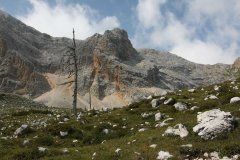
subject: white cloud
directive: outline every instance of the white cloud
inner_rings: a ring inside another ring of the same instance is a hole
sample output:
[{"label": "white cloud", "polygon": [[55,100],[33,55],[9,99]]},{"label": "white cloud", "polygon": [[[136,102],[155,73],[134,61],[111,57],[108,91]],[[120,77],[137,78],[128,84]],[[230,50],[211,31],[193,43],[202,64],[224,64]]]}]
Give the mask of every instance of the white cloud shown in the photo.
[{"label": "white cloud", "polygon": [[33,8],[31,10],[26,16],[17,17],[22,21],[28,25],[33,27],[38,30],[56,37],[67,37],[72,38],[72,28],[74,27],[76,31],[76,37],[79,39],[84,39],[92,35],[97,32],[98,33],[102,33],[106,30],[121,26],[120,25],[119,21],[116,17],[112,16],[100,18],[99,13],[88,6],[84,5],[76,4],[77,5],[69,4],[67,5],[62,3],[59,0],[55,6],[50,6],[46,1],[34,0],[29,0]]},{"label": "white cloud", "polygon": [[[210,64],[217,63],[232,63],[237,56],[239,49],[240,26],[239,22],[240,18],[240,2],[237,0],[203,0],[181,1],[182,10],[184,14],[181,18],[171,9],[172,5],[180,5],[174,1],[154,0],[139,0],[136,9],[136,13],[138,20],[137,30],[133,39],[134,45],[138,47],[148,47],[165,49],[191,61]],[[169,3],[173,3],[170,6]]]}]

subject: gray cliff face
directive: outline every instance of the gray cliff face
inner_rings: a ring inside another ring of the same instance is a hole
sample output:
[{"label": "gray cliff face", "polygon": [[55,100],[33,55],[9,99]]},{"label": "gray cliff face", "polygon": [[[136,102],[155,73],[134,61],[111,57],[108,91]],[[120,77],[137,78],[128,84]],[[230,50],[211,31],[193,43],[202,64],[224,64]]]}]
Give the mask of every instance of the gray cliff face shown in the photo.
[{"label": "gray cliff face", "polygon": [[[123,97],[128,93],[132,93],[133,97],[127,98],[134,99],[134,96],[140,97],[150,93],[143,93],[139,92],[138,88],[159,88],[169,90],[194,87],[196,86],[216,83],[227,80],[234,77],[232,70],[232,66],[223,64],[207,65],[195,64],[173,54],[166,52],[161,52],[150,49],[142,49],[136,50],[132,45],[128,37],[127,32],[121,29],[114,29],[110,31],[108,30],[102,35],[96,34],[83,41],[77,41],[80,66],[79,67],[79,94],[83,96],[89,92],[100,100],[107,96],[118,93]],[[65,38],[54,38],[46,34],[39,32],[7,14],[1,11],[0,18],[0,91],[15,93],[23,95],[30,94],[34,97],[37,97],[44,93],[51,90],[51,86],[43,73],[59,74],[58,66],[62,56],[67,49],[67,46],[71,45],[71,39]]]}]

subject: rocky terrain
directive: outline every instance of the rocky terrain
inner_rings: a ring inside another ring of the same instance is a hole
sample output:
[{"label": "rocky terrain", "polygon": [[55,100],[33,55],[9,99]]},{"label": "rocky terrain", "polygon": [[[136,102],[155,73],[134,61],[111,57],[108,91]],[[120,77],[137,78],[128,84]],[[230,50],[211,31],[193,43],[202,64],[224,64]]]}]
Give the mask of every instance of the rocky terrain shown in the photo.
[{"label": "rocky terrain", "polygon": [[[89,91],[92,96],[92,106],[97,109],[105,107],[120,107],[142,99],[150,95],[161,95],[166,93],[166,90],[180,89],[212,84],[236,78],[239,65],[237,62],[232,65],[219,64],[213,65],[207,65],[195,64],[173,54],[166,52],[162,52],[150,49],[135,49],[128,38],[126,31],[119,29],[107,30],[103,35],[96,34],[82,41],[77,40],[77,50],[79,62],[79,71],[78,108],[89,108]],[[60,72],[59,67],[60,60],[63,54],[67,51],[67,47],[71,45],[71,39],[65,38],[57,38],[40,32],[24,24],[18,20],[0,10],[0,92],[7,92],[25,96],[50,106],[67,107],[71,106],[72,93],[71,95],[72,84],[60,85],[67,81],[65,74]]]},{"label": "rocky terrain", "polygon": [[176,90],[163,96],[150,97],[122,108],[95,110],[89,110],[78,109],[77,118],[72,115],[69,109],[46,107],[30,100],[16,95],[8,94],[0,94],[0,151],[1,159],[28,160],[36,159],[81,160],[131,159],[150,159],[165,160],[169,159],[208,160],[238,160],[240,157],[240,130],[239,126],[240,120],[240,79],[235,80],[209,86],[180,90]]}]

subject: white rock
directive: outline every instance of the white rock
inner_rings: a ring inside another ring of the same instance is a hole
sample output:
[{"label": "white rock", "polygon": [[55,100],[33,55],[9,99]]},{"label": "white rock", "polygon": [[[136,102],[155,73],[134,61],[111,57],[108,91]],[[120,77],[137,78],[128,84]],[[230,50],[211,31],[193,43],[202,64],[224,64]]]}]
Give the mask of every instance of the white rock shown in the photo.
[{"label": "white rock", "polygon": [[29,139],[27,139],[23,141],[23,145],[25,145],[29,144]]},{"label": "white rock", "polygon": [[161,120],[162,116],[160,112],[159,112],[155,114],[155,121],[157,121]]},{"label": "white rock", "polygon": [[152,107],[154,108],[159,107],[159,105],[163,103],[165,99],[165,97],[160,97],[162,98],[155,99],[154,98],[151,102]]},{"label": "white rock", "polygon": [[1,137],[1,139],[6,140],[9,138],[7,137]]},{"label": "white rock", "polygon": [[146,129],[146,128],[142,128],[137,131],[142,132],[148,129]]},{"label": "white rock", "polygon": [[240,101],[240,97],[233,97],[232,99],[231,97],[230,103],[235,103]]},{"label": "white rock", "polygon": [[149,100],[153,98],[151,95],[146,98],[147,99]]},{"label": "white rock", "polygon": [[70,151],[66,148],[64,148],[63,151],[63,153],[68,153]]},{"label": "white rock", "polygon": [[187,144],[185,145],[181,145],[181,147],[193,148],[191,147],[194,145],[190,144]]},{"label": "white rock", "polygon": [[238,90],[239,89],[238,86],[234,86],[233,89]]},{"label": "white rock", "polygon": [[209,155],[206,151],[203,156],[207,158],[209,157]]},{"label": "white rock", "polygon": [[74,142],[72,143],[77,143],[79,141],[76,139],[72,141]]},{"label": "white rock", "polygon": [[215,91],[219,91],[219,89],[220,87],[216,85],[215,84],[214,89]]},{"label": "white rock", "polygon": [[65,119],[62,121],[66,122],[70,120],[68,118],[63,118]]},{"label": "white rock", "polygon": [[92,160],[95,160],[97,153],[95,151],[92,156]]},{"label": "white rock", "polygon": [[218,152],[214,151],[216,152],[211,152],[210,155],[211,158],[215,160],[219,160],[220,159],[219,156]]},{"label": "white rock", "polygon": [[226,156],[225,156],[220,160],[232,160],[232,159]]},{"label": "white rock", "polygon": [[105,112],[109,112],[107,111],[111,110],[107,107],[103,107],[103,111]]},{"label": "white rock", "polygon": [[173,157],[169,152],[161,151],[158,153],[158,157],[155,159],[160,160],[166,160]]},{"label": "white rock", "polygon": [[208,98],[211,99],[217,99],[219,98],[214,95],[209,95]]},{"label": "white rock", "polygon": [[192,109],[192,111],[196,109],[200,109],[199,108],[198,106],[194,106],[190,108],[191,111]]},{"label": "white rock", "polygon": [[173,118],[167,118],[167,119],[160,123],[155,125],[155,127],[162,127],[168,125],[168,123],[166,122],[174,120]]},{"label": "white rock", "polygon": [[14,135],[21,135],[25,129],[26,130],[28,127],[28,125],[26,124],[22,124],[24,125],[20,125],[22,126],[17,129],[16,130],[14,133]]},{"label": "white rock", "polygon": [[119,148],[118,147],[115,151],[116,154],[119,155],[120,155],[120,153],[121,149]]},{"label": "white rock", "polygon": [[164,101],[165,106],[166,105],[173,105],[175,101],[173,98],[170,98]]},{"label": "white rock", "polygon": [[182,124],[178,124],[173,127],[168,127],[168,129],[164,132],[164,136],[180,136],[182,138],[186,137],[187,135],[188,137],[188,131],[185,126],[182,125]]},{"label": "white rock", "polygon": [[231,158],[234,160],[238,160],[239,157],[240,159],[240,155],[235,155]]},{"label": "white rock", "polygon": [[148,118],[150,115],[147,113],[143,113],[141,114],[142,118]]},{"label": "white rock", "polygon": [[156,148],[157,144],[152,144],[148,147],[152,148]]},{"label": "white rock", "polygon": [[178,103],[174,104],[175,109],[179,111],[182,111],[187,109],[187,105],[181,102],[176,102]]},{"label": "white rock", "polygon": [[199,136],[205,140],[212,139],[216,138],[218,134],[220,134],[224,132],[232,130],[234,127],[233,125],[234,119],[230,112],[225,112],[218,109],[215,109],[211,110],[201,113],[198,114],[197,119],[198,125],[196,125],[193,129],[194,132],[198,133]]},{"label": "white rock", "polygon": [[42,147],[38,147],[38,151],[41,152],[46,152],[47,150],[47,148]]},{"label": "white rock", "polygon": [[193,93],[195,92],[195,89],[189,89],[188,92]]},{"label": "white rock", "polygon": [[103,129],[103,133],[105,134],[109,134],[109,129]]},{"label": "white rock", "polygon": [[68,134],[67,130],[66,132],[62,131],[60,131],[60,136],[63,137],[67,136]]},{"label": "white rock", "polygon": [[82,113],[80,112],[77,117],[77,120],[80,120],[82,116]]}]

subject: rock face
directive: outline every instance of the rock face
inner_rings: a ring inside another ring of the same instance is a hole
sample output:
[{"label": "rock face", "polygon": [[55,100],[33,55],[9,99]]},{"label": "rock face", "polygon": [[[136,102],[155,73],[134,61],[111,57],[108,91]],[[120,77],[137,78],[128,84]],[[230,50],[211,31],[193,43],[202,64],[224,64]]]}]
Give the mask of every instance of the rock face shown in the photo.
[{"label": "rock face", "polygon": [[[84,40],[77,40],[77,51],[80,64],[79,67],[79,85],[78,96],[79,102],[78,107],[84,108],[88,108],[89,104],[89,92],[91,93],[92,99],[92,106],[95,108],[110,107],[120,107],[151,95],[159,95],[163,94],[165,90],[177,89],[221,82],[230,78],[234,78],[234,74],[230,71],[232,66],[223,64],[209,65],[202,65],[193,63],[168,52],[161,52],[150,49],[142,49],[136,50],[132,45],[128,37],[127,32],[121,29],[107,30],[103,35],[96,34]],[[58,83],[65,80],[64,75],[60,81],[55,81],[60,72],[58,66],[62,55],[66,52],[67,48],[71,43],[71,39],[65,38],[55,38],[39,32],[0,10],[0,92],[7,92],[30,96],[40,102],[53,106],[60,106],[56,99],[63,100],[66,107],[71,105],[72,84],[67,84],[63,86]]]},{"label": "rock face", "polygon": [[202,138],[206,140],[213,139],[215,138],[220,134],[231,131],[234,127],[234,119],[230,112],[225,112],[218,109],[215,109],[211,110],[201,113],[198,114],[197,119],[198,125],[196,125],[193,129],[194,132],[198,133],[198,135]]}]

